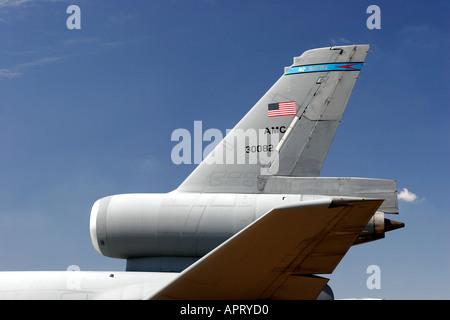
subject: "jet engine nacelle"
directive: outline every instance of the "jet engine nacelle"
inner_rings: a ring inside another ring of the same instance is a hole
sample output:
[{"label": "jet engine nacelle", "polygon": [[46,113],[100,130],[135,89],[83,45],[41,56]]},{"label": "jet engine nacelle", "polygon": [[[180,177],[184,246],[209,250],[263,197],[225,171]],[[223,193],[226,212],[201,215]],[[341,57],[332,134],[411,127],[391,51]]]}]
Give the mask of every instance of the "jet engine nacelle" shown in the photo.
[{"label": "jet engine nacelle", "polygon": [[[230,237],[275,207],[289,203],[330,197],[314,195],[242,194],[181,193],[176,191],[171,193],[161,194],[129,194],[110,196],[96,201],[91,212],[90,227],[92,243],[97,252],[105,256],[126,259],[149,257],[201,257],[222,243]],[[392,224],[390,220],[386,219],[381,211],[376,213],[354,244],[376,240],[384,237],[384,233]]]},{"label": "jet engine nacelle", "polygon": [[304,197],[297,195],[258,195],[236,194],[208,194],[172,192],[165,194],[129,194],[110,196],[96,201],[92,208],[90,223],[91,239],[96,250],[103,255],[116,258],[163,257],[201,257],[275,206],[314,198],[310,196]]}]

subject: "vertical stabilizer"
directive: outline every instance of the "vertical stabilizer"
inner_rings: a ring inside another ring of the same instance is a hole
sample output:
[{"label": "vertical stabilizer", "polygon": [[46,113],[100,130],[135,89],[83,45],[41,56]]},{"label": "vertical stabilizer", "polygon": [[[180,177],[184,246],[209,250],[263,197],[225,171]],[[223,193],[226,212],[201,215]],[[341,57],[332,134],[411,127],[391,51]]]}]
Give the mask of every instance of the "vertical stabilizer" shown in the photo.
[{"label": "vertical stabilizer", "polygon": [[258,193],[263,192],[265,183],[269,176],[318,177],[328,151],[369,48],[369,45],[350,45],[352,46],[331,47],[309,50],[294,59],[293,63],[290,67],[286,67],[283,75],[253,107],[180,186],[178,190],[186,192],[235,192]]}]

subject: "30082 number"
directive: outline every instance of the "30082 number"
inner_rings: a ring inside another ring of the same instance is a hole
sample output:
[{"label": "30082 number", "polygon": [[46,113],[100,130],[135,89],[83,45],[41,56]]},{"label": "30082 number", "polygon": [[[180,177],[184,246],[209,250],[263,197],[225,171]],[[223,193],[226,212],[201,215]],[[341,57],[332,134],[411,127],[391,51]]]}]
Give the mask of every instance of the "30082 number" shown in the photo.
[{"label": "30082 number", "polygon": [[273,145],[271,144],[267,145],[263,145],[247,146],[245,148],[245,152],[248,153],[265,152],[272,152],[273,150]]}]

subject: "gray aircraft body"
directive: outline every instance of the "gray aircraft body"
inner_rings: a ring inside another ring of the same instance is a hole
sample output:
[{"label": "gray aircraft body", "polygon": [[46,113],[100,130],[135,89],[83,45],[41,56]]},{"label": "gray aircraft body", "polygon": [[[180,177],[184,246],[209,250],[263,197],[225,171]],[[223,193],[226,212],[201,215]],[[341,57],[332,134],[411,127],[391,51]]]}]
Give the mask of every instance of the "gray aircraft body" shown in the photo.
[{"label": "gray aircraft body", "polygon": [[175,191],[163,194],[126,194],[109,196],[96,201],[91,210],[90,229],[93,246],[101,255],[127,260],[127,270],[120,272],[54,272],[0,272],[0,299],[287,299],[314,299],[332,296],[323,274],[331,274],[351,246],[383,238],[385,232],[402,227],[402,223],[387,219],[384,214],[398,214],[396,182],[391,180],[356,178],[322,178],[319,174],[368,51],[369,45],[352,45],[309,50],[294,59],[292,66],[286,67],[281,77]]}]

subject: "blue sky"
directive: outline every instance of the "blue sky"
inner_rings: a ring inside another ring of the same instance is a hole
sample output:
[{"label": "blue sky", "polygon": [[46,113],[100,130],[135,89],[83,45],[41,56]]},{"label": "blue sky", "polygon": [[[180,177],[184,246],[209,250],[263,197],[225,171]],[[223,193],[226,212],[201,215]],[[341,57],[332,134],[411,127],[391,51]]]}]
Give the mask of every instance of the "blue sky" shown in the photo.
[{"label": "blue sky", "polygon": [[[321,175],[397,179],[399,192],[405,188],[416,195],[415,201],[399,200],[400,215],[392,218],[406,222],[406,228],[388,234],[383,240],[351,248],[331,277],[330,283],[337,298],[360,297],[381,297],[391,299],[450,299],[450,211],[444,203],[449,193],[449,61],[449,4],[444,1],[203,1],[172,1],[0,0],[0,270],[66,270],[69,265],[77,265],[83,270],[123,270],[126,262],[100,256],[92,247],[89,232],[89,210],[96,199],[112,194],[138,192],[167,192],[176,188],[196,166],[171,163],[171,133],[179,127],[193,131],[194,120],[202,120],[203,129],[217,128],[223,131],[233,126],[279,77],[292,58],[311,48],[359,43],[372,45],[323,168]],[[368,30],[366,8],[373,3],[381,8],[381,30]],[[368,290],[366,267],[374,264],[381,268],[381,290]],[[81,7],[81,29],[69,30],[66,25],[68,5]]]}]

